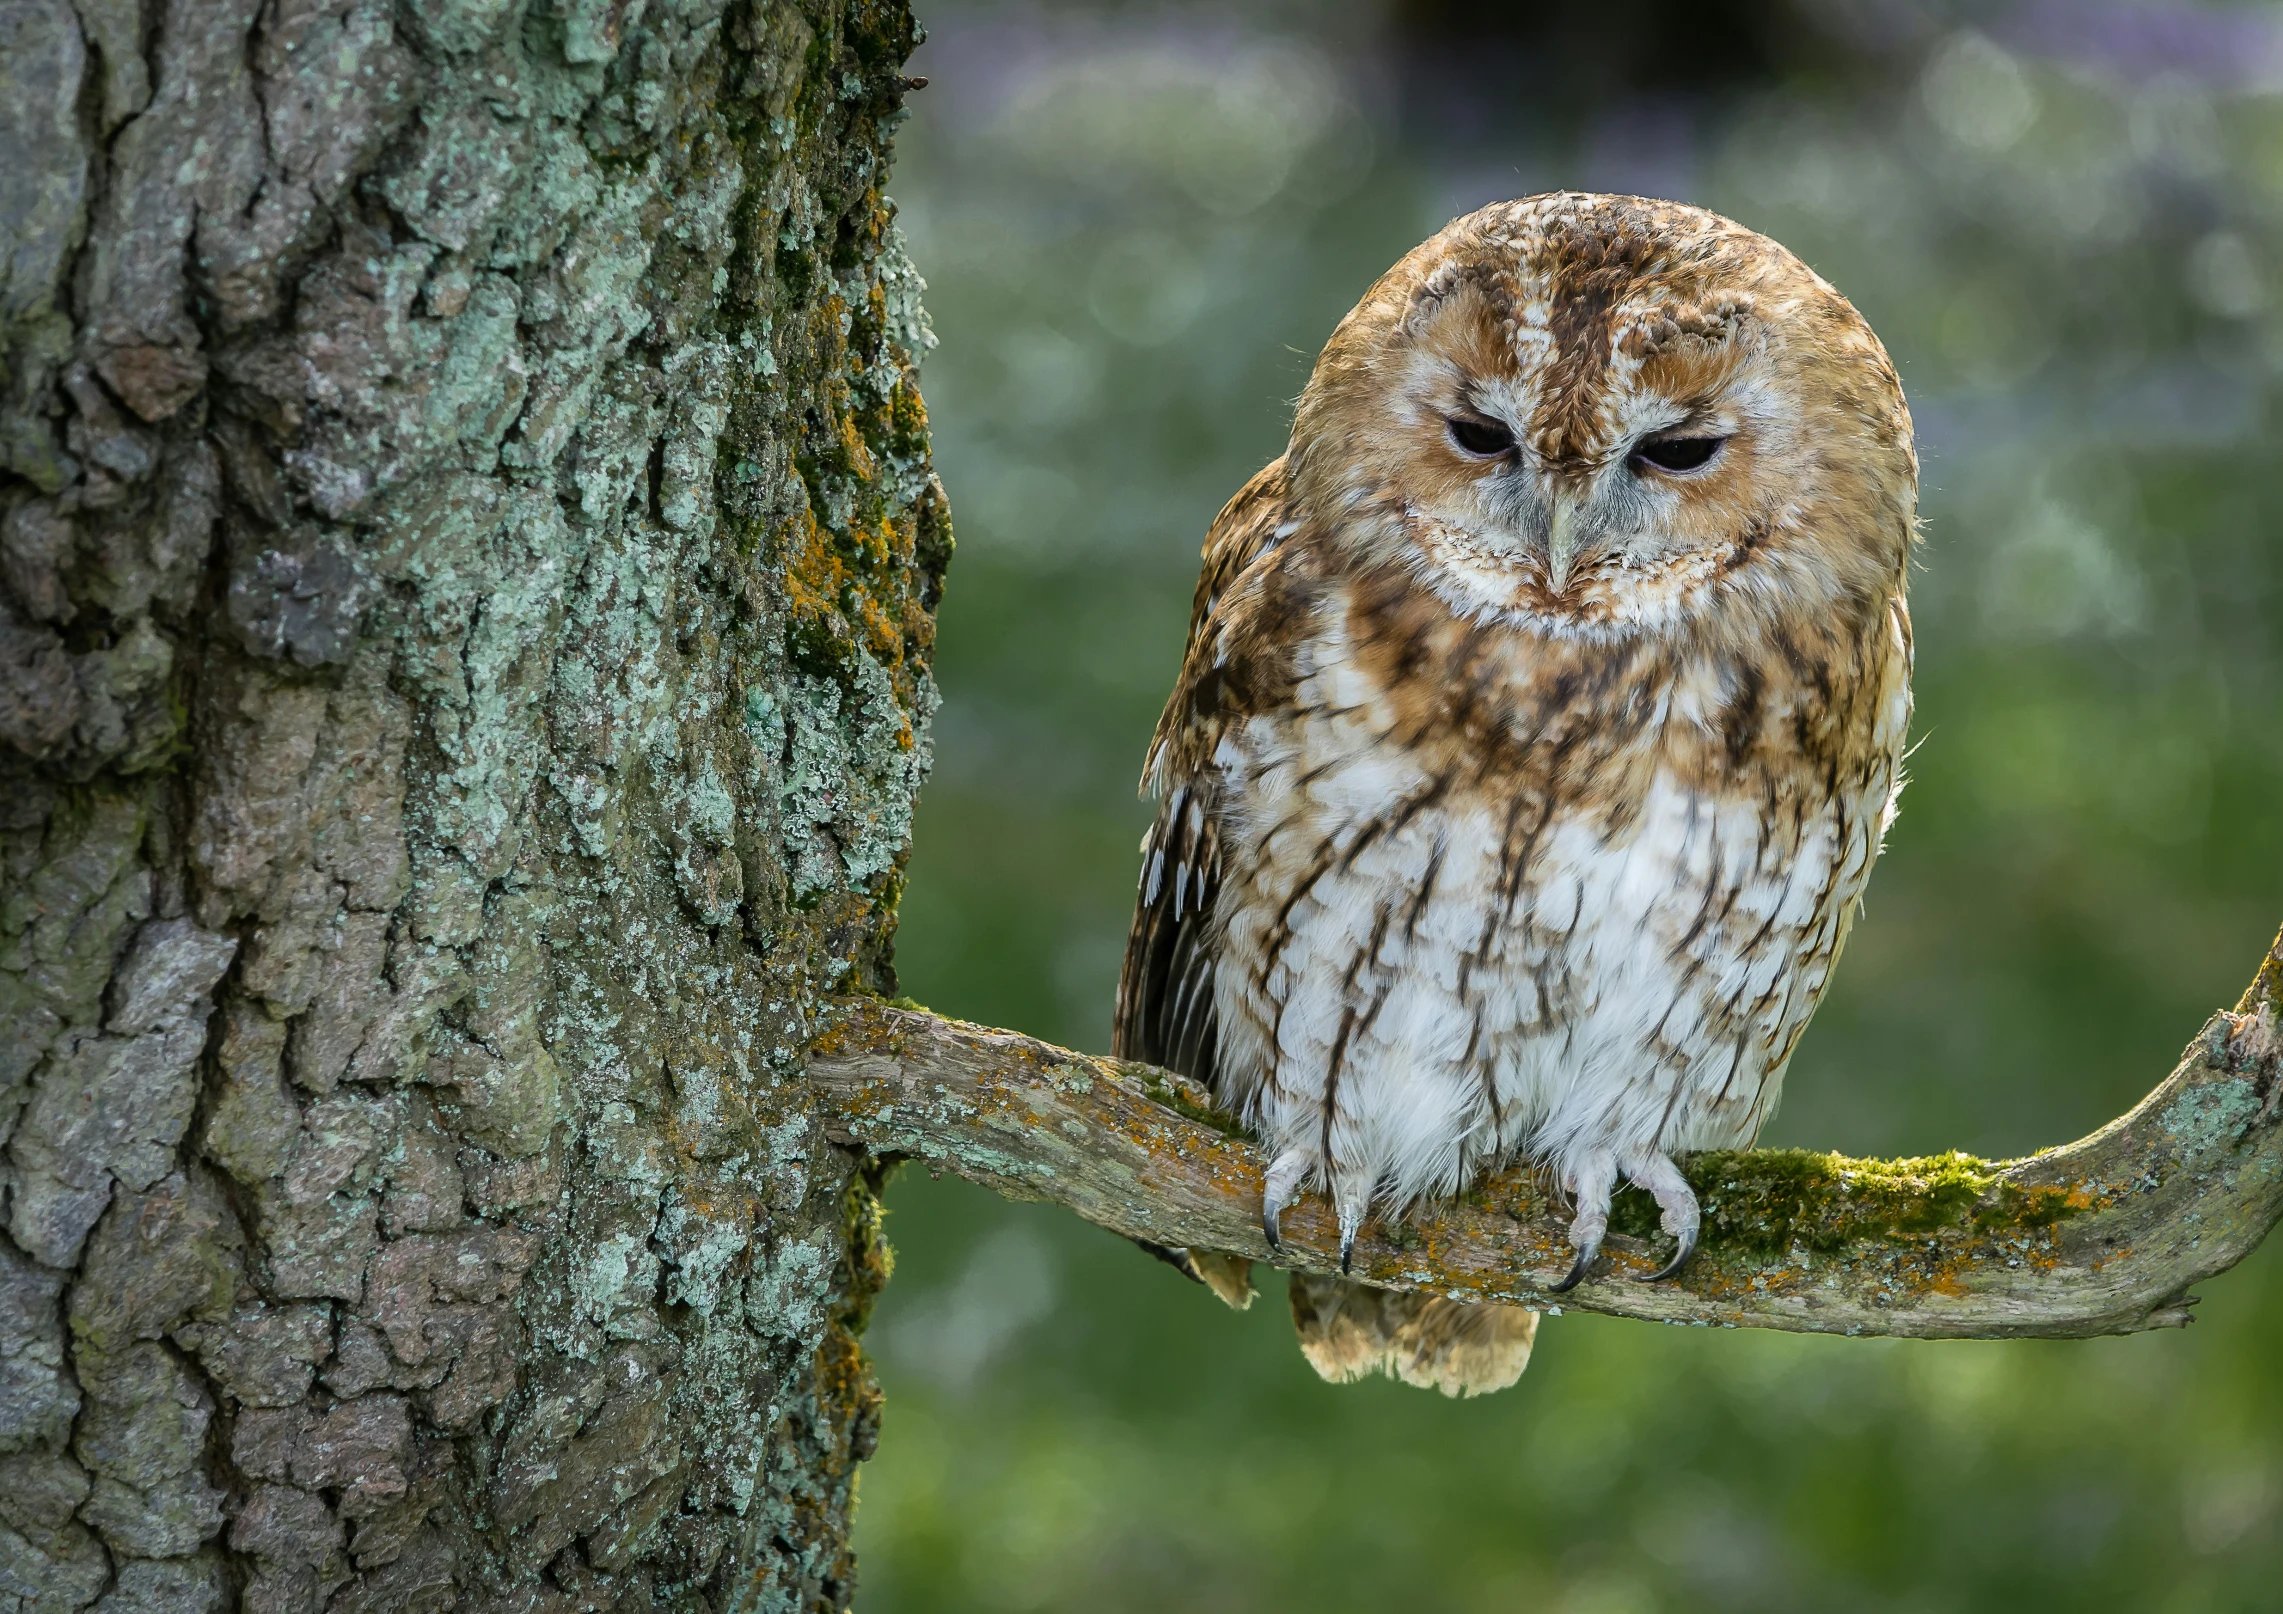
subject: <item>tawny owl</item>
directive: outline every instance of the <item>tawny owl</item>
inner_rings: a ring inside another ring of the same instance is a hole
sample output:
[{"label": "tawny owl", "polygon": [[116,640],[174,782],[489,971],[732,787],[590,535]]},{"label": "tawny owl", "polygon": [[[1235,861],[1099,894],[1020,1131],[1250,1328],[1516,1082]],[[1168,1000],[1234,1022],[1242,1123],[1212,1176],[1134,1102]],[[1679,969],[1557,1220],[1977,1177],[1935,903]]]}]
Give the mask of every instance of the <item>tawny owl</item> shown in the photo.
[{"label": "tawny owl", "polygon": [[[1384,275],[1332,334],[1299,403],[1287,452],[1239,492],[1210,529],[1185,662],[1150,749],[1143,782],[1159,796],[1118,1002],[1117,1050],[1202,1078],[1261,1135],[1271,1161],[1261,1216],[1273,1246],[1281,1209],[1310,1188],[1330,1194],[1346,1253],[1365,1214],[1459,1191],[1488,1166],[1520,1154],[1544,1165],[1575,1206],[1565,1290],[1590,1274],[1620,1175],[1655,1196],[1678,1272],[1695,1246],[1700,1212],[1674,1154],[1750,1143],[1776,1104],[1786,1064],[1830,976],[1894,807],[1910,711],[1906,564],[1915,522],[1916,458],[1898,376],[1866,322],[1839,293],[1778,244],[1707,211],[1637,198],[1558,193],[1490,207],[1454,222]],[[1526,1363],[1536,1314],[1294,1279],[1302,1346],[1328,1378],[1380,1370],[1459,1394],[1510,1384]],[[1241,1263],[1200,1253],[1187,1262],[1224,1292],[1243,1283]]]}]

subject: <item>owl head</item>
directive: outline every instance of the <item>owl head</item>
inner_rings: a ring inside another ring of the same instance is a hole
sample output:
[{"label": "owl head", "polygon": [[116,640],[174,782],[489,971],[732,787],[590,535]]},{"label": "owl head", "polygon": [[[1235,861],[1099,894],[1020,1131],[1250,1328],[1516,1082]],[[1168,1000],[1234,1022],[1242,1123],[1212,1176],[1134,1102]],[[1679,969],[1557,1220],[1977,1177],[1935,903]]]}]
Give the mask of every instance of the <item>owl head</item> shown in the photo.
[{"label": "owl head", "polygon": [[1766,616],[1868,603],[1896,590],[1914,527],[1917,470],[1909,418],[1892,363],[1862,317],[1838,292],[1777,243],[1701,209],[1633,197],[1556,193],[1489,207],[1453,222],[1385,274],[1334,332],[1299,403],[1288,462],[1302,506],[1363,561],[1409,566],[1457,611],[1570,638],[1697,630],[1763,631]]}]

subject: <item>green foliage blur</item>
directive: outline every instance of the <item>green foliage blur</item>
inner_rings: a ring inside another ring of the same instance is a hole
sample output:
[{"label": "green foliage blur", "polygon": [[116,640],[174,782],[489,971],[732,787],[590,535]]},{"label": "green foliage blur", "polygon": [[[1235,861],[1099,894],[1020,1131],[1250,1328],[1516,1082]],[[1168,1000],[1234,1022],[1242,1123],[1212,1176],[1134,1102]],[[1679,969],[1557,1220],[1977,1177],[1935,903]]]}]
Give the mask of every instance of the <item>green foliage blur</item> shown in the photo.
[{"label": "green foliage blur", "polygon": [[[1915,776],[1835,987],[1796,1060],[1770,1141],[1866,1153],[2021,1152],[2083,1134],[2151,1087],[2213,1008],[2235,1001],[2283,910],[2283,12],[2155,1],[1973,7],[1980,32],[1931,1],[1695,9],[1640,3],[1534,34],[1501,8],[1408,4],[1016,9],[943,0],[892,184],[940,340],[923,376],[960,545],[941,619],[936,769],[923,801],[898,956],[906,992],[943,1011],[1103,1049],[1145,813],[1133,780],[1183,641],[1199,541],[1221,502],[1282,446],[1290,403],[1331,326],[1379,272],[1449,217],[1490,200],[1561,186],[1657,193],[1708,205],[1782,240],[1857,301],[1900,364],[1924,453]],[[1294,1351],[1278,1281],[1242,1317],[1075,1218],[906,1169],[888,1198],[898,1266],[869,1336],[890,1399],[857,1520],[866,1610],[1547,1610],[2240,1611],[2283,1609],[2283,1249],[2207,1284],[2195,1329],[2090,1342],[1914,1343],[1663,1329],[1572,1314],[1550,1322],[1518,1388],[1465,1403],[1386,1383],[1323,1386]]]}]

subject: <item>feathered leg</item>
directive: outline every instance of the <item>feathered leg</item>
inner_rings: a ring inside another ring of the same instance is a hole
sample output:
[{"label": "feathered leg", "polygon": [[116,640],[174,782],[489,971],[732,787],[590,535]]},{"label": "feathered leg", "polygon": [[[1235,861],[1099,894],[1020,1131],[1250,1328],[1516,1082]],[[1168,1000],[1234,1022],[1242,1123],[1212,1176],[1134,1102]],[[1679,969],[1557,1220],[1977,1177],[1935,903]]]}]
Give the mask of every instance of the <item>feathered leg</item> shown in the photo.
[{"label": "feathered leg", "polygon": [[1332,1173],[1331,1193],[1336,1211],[1339,1232],[1341,1269],[1344,1274],[1351,1269],[1353,1249],[1377,1184],[1376,1175],[1351,1171],[1342,1172],[1335,1166]]},{"label": "feathered leg", "polygon": [[1610,1205],[1617,1170],[1614,1156],[1604,1150],[1585,1155],[1571,1172],[1567,1185],[1576,1208],[1569,1231],[1569,1241],[1578,1254],[1567,1275],[1549,1290],[1553,1293],[1566,1293],[1583,1280],[1606,1235]]},{"label": "feathered leg", "polygon": [[1645,1281],[1661,1281],[1675,1276],[1686,1266],[1696,1249],[1701,1223],[1701,1211],[1694,1192],[1672,1161],[1663,1154],[1655,1153],[1627,1158],[1622,1169],[1634,1184],[1653,1196],[1660,1208],[1662,1229],[1677,1240],[1676,1253],[1665,1266]]},{"label": "feathered leg", "polygon": [[1306,1155],[1295,1149],[1277,1156],[1266,1174],[1262,1207],[1262,1230],[1271,1250],[1281,1250],[1280,1220],[1282,1212],[1296,1196],[1308,1172],[1309,1163]]}]

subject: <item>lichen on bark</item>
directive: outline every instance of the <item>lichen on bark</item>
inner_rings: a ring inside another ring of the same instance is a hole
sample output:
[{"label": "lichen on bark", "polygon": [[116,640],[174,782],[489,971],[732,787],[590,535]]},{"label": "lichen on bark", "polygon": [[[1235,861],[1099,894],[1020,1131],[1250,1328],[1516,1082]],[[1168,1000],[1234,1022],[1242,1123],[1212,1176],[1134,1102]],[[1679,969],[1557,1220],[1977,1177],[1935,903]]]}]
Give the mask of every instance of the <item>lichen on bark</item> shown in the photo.
[{"label": "lichen on bark", "polygon": [[894,989],[888,956],[913,795],[927,767],[932,615],[951,541],[912,368],[929,338],[882,189],[914,26],[901,4],[459,0],[437,5],[16,0],[0,55],[0,223],[0,1020],[0,1609],[812,1608],[847,1604],[853,1467],[877,1435],[877,1396],[855,1338],[885,1268],[869,1176],[825,1138],[798,1070],[820,991]]}]

